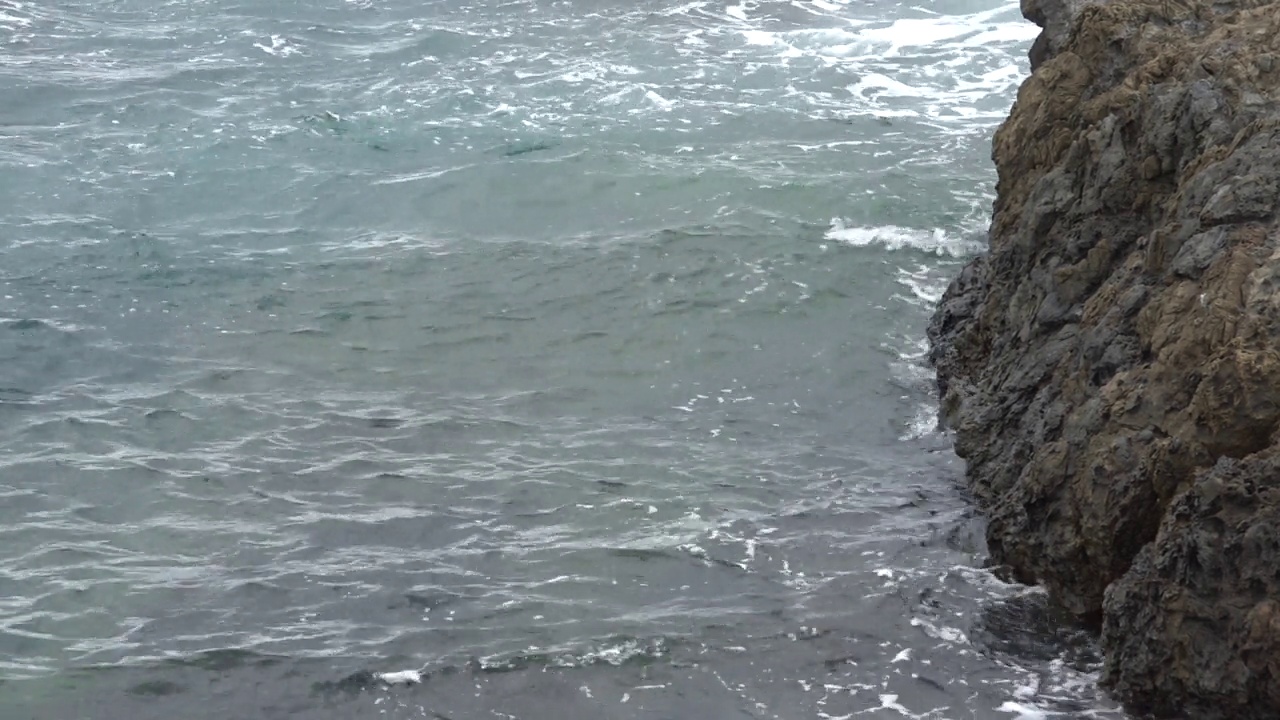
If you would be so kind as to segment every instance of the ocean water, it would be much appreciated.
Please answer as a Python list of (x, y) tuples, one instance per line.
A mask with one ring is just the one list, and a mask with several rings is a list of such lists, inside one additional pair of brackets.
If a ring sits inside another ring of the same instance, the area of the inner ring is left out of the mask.
[(1036, 32), (1011, 0), (630, 0), (0, 0), (0, 719), (363, 718), (1123, 718), (1097, 687), (1093, 640), (1054, 615), (1037, 589), (1005, 584), (983, 569), (982, 526), (960, 489), (961, 465), (935, 424), (923, 329), (946, 280), (982, 246), (994, 185), (989, 141), (1027, 70), (1025, 52)]

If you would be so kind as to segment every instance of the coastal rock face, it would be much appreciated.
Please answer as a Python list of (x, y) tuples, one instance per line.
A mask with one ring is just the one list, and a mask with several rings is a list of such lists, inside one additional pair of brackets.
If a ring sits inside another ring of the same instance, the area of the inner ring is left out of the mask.
[(1280, 284), (1280, 4), (1258, 0), (1023, 0), (1023, 14), (1045, 29), (1031, 51), (1033, 69), (993, 144), (999, 179), (987, 254), (969, 264), (946, 291), (929, 330), (945, 422), (952, 430), (974, 495), (989, 517), (988, 541), (994, 560), (1022, 581), (1043, 583), (1066, 608), (1101, 627), (1106, 663), (1104, 682), (1135, 711), (1164, 717), (1260, 719), (1280, 716)]

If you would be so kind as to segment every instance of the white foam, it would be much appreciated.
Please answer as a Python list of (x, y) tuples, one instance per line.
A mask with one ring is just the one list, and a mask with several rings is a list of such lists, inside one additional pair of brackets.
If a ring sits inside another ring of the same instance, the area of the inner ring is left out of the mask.
[(907, 424), (906, 431), (898, 438), (903, 441), (912, 441), (927, 437), (938, 430), (938, 408), (932, 403), (921, 403), (917, 407), (915, 412)]
[(894, 694), (882, 694), (878, 696), (881, 704), (879, 709), (887, 709), (895, 711), (904, 716), (915, 718), (920, 717), (915, 714), (910, 712), (905, 706), (898, 702), (898, 695)]
[(957, 628), (936, 624), (921, 618), (912, 618), (910, 622), (912, 626), (921, 628), (928, 636), (953, 644), (968, 644), (968, 638), (966, 634)]
[(917, 88), (879, 73), (869, 73), (848, 88), (850, 93), (869, 99), (877, 99), (884, 96), (895, 97), (930, 97), (936, 93), (926, 88)]
[[(1017, 713), (1018, 720), (1046, 720), (1051, 714), (1038, 708), (1011, 701), (1006, 701), (995, 710), (1002, 712)], [(1052, 713), (1056, 715), (1060, 713)]]
[(14, 0), (0, 0), (0, 28), (7, 28), (13, 30), (20, 28), (29, 28), (32, 24), (32, 18), (24, 16), (25, 4)]
[(576, 84), (585, 82), (598, 80), (600, 76), (598, 70), (594, 69), (588, 69), (582, 70), (576, 69), (561, 74), (557, 79), (572, 84)]
[(670, 111), (674, 106), (676, 102), (666, 99), (653, 90), (650, 90), (645, 93), (645, 98), (663, 111)]
[(975, 16), (944, 16), (935, 18), (907, 18), (895, 20), (889, 26), (864, 29), (860, 34), (863, 39), (889, 46), (884, 52), (888, 54), (900, 53), (904, 48), (934, 46), (973, 32), (972, 20)]
[[(950, 279), (941, 273), (933, 272), (926, 266), (921, 266), (914, 271), (903, 268), (897, 268), (897, 282), (909, 291), (910, 295), (904, 299), (911, 304), (923, 307), (931, 307), (937, 304), (943, 296)], [(961, 243), (952, 251), (960, 255), (982, 250), (976, 243)]]
[(287, 39), (279, 35), (272, 34), (269, 39), (269, 45), (261, 42), (255, 43), (253, 45), (267, 53), (275, 56), (284, 57), (300, 53), (302, 51)]
[[(1117, 720), (1127, 717), (1121, 709), (1106, 699), (1100, 690), (1096, 669), (1077, 669), (1060, 657), (1049, 662), (1048, 667), (1023, 667), (1016, 658), (1001, 659), (999, 663), (1013, 673), (1013, 677), (980, 683), (1006, 694), (998, 706), (988, 705), (987, 717), (1009, 717), (998, 713), (1013, 713), (1011, 720), (1054, 720), (1071, 717)], [(889, 642), (880, 643), (889, 666), (895, 666), (879, 685), (824, 685), (832, 697), (843, 691), (856, 695), (855, 689), (875, 692), (880, 705), (859, 708), (856, 712), (839, 715), (819, 712), (818, 717), (834, 720), (868, 714), (889, 716), (888, 711), (920, 720), (951, 716), (939, 714), (947, 708), (936, 708), (917, 714), (902, 706), (897, 695), (888, 693), (890, 677), (908, 672), (902, 665), (906, 663), (929, 665), (931, 655), (944, 647), (959, 657), (977, 658), (985, 654), (961, 629), (947, 625), (950, 618), (963, 617), (953, 610), (936, 612), (922, 608), (923, 613), (910, 618), (910, 624), (938, 643), (930, 652), (922, 648), (906, 649)], [(952, 565), (938, 575), (939, 568), (878, 568), (877, 575), (899, 577), (898, 588), (932, 575), (931, 582), (944, 582), (949, 579), (964, 580), (957, 588), (967, 587), (986, 602), (999, 602), (1008, 597), (1044, 594), (1045, 590), (1002, 582), (987, 570), (965, 565)], [(1088, 709), (1075, 710), (1076, 699), (1088, 698)], [(968, 681), (957, 677), (956, 682), (969, 685)]]
[(417, 670), (403, 670), (401, 671), (378, 673), (376, 676), (385, 683), (393, 685), (402, 684), (406, 685), (421, 683), (422, 679), (421, 672)]
[(923, 229), (889, 225), (872, 227), (860, 226), (847, 226), (841, 218), (832, 218), (830, 229), (823, 235), (826, 239), (839, 242), (856, 247), (882, 246), (889, 250), (899, 250), (908, 249), (928, 252), (939, 255), (962, 256), (972, 253), (974, 249), (972, 244), (951, 236), (942, 228)]
[(31, 19), (18, 16), (9, 13), (2, 7), (0, 7), (0, 27), (6, 27), (12, 29), (23, 28), (31, 25)]
[(968, 47), (983, 47), (998, 43), (1007, 43), (1011, 44), (1028, 42), (1034, 39), (1039, 31), (1038, 27), (1028, 23), (1004, 23), (964, 39), (962, 44)]
[[(748, 13), (756, 7), (743, 2), (726, 10), (734, 20), (734, 32), (745, 42), (742, 51), (731, 50), (722, 57), (744, 54), (763, 64), (750, 63), (747, 68), (767, 67), (770, 60), (785, 65), (807, 58), (826, 66), (841, 66), (856, 80), (848, 86), (852, 97), (837, 100), (824, 91), (801, 92), (813, 105), (838, 111), (843, 116), (873, 115), (885, 117), (888, 110), (899, 116), (926, 117), (946, 123), (943, 132), (970, 132), (975, 126), (995, 124), (1005, 115), (1005, 101), (1026, 73), (1022, 49), (1039, 30), (1022, 19), (1011, 2), (986, 11), (961, 15), (932, 13), (929, 17), (900, 18), (893, 21), (845, 18), (846, 6), (823, 0), (788, 3), (827, 20), (814, 22), (820, 27), (780, 29)], [(704, 37), (719, 35), (712, 29)], [(930, 12), (916, 6), (913, 12)]]

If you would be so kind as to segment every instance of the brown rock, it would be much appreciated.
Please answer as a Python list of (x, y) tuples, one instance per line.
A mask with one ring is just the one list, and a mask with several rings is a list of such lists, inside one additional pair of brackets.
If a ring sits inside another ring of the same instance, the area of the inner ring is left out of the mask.
[(943, 409), (976, 496), (989, 515), (988, 540), (994, 560), (1025, 581), (1044, 583), (1065, 608), (1102, 626), (1108, 683), (1131, 708), (1173, 718), (1280, 718), (1280, 421), (1280, 66), (1280, 4), (1258, 0), (1023, 0), (1023, 13), (1045, 29), (1032, 50), (1033, 70), (993, 143), (999, 178), (987, 254), (967, 266), (940, 303), (929, 331)]

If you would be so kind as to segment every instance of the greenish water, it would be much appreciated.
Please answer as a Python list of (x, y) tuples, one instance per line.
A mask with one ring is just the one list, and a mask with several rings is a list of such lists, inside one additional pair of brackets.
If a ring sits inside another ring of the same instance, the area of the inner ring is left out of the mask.
[[(947, 278), (981, 246), (992, 194), (989, 139), (1012, 99), (1034, 31), (1011, 2), (613, 2), (341, 0), (147, 0), (0, 2), (0, 538), (0, 718), (727, 717), (1121, 717), (1094, 687), (1092, 643), (1049, 617), (1036, 590), (1005, 585), (981, 570), (981, 529), (961, 493), (949, 439), (936, 432), (922, 328)], [(421, 685), (389, 687), (370, 673), (412, 669), (425, 674)]]

